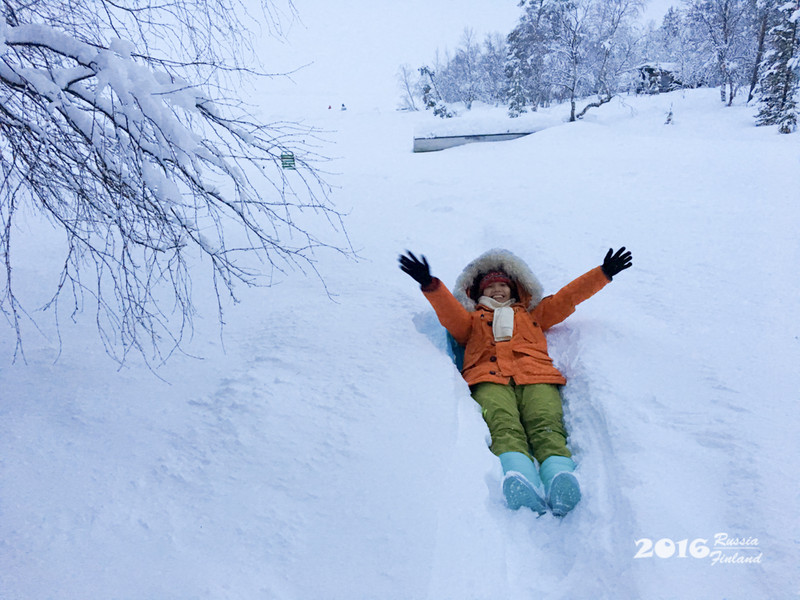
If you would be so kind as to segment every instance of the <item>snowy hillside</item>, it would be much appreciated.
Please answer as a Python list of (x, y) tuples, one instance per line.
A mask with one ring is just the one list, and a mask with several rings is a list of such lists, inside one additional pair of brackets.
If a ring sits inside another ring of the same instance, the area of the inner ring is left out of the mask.
[[(410, 153), (412, 135), (430, 116), (375, 110), (321, 111), (309, 119), (332, 132), (337, 204), (350, 212), (348, 229), (360, 261), (320, 254), (319, 267), (335, 299), (328, 299), (316, 278), (293, 274), (271, 289), (244, 291), (241, 304), (228, 307), (222, 348), (212, 305), (202, 305), (191, 351), (204, 358), (176, 356), (154, 375), (134, 362), (120, 370), (102, 353), (90, 316), (62, 324), (63, 351), (49, 329), (26, 338), (27, 363), (8, 364), (14, 346), (8, 330), (0, 341), (0, 483), (0, 598), (11, 600), (126, 599), (583, 598), (793, 598), (800, 592), (797, 417), (800, 353), (800, 243), (800, 137), (752, 126), (752, 108), (720, 106), (714, 89), (645, 98), (625, 97), (572, 124), (559, 124), (514, 142), (470, 145), (425, 155)], [(601, 261), (606, 248), (625, 244), (634, 252), (634, 265), (549, 335), (552, 356), (570, 380), (564, 391), (570, 440), (584, 490), (583, 503), (563, 520), (503, 507), (498, 460), (487, 449), (487, 430), (462, 380), (443, 349), (443, 334), (415, 283), (396, 268), (396, 256), (406, 248), (426, 254), (436, 275), (450, 285), (466, 263), (490, 247), (507, 247), (527, 260), (550, 293)], [(26, 269), (29, 294), (47, 296), (48, 229), (31, 218)], [(713, 553), (699, 559), (692, 553), (706, 544)], [(718, 534), (740, 539), (726, 547)], [(661, 543), (649, 552), (644, 538)], [(675, 122), (663, 124), (671, 105)]]

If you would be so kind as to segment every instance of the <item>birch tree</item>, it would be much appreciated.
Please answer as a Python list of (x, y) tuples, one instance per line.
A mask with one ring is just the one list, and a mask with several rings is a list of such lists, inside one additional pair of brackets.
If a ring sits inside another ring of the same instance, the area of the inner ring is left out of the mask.
[[(634, 56), (633, 39), (627, 35), (627, 26), (639, 9), (640, 3), (634, 0), (557, 0), (551, 13), (554, 37), (548, 58), (554, 84), (563, 89), (564, 99), (570, 102), (570, 121), (574, 121), (585, 113), (587, 108), (599, 106), (609, 101), (618, 90), (619, 77), (627, 70), (633, 67), (632, 60)], [(595, 95), (597, 100), (588, 104), (581, 112), (577, 113), (577, 100), (590, 95)]]
[[(208, 268), (221, 312), (223, 297), (233, 295), (235, 286), (269, 284), (263, 272), (298, 269), (316, 271), (315, 250), (323, 247), (345, 253), (350, 252), (340, 215), (329, 201), (329, 188), (319, 175), (323, 159), (313, 151), (314, 130), (291, 123), (265, 124), (253, 118), (231, 89), (244, 76), (257, 74), (245, 25), (252, 18), (237, 0), (168, 0), (156, 5), (143, 0), (116, 3), (109, 0), (33, 0), (3, 0), (0, 30), (0, 251), (4, 265), (0, 289), (0, 309), (17, 335), (17, 357), (22, 351), (22, 321), (33, 309), (22, 303), (14, 285), (14, 238), (21, 207), (31, 207), (47, 217), (64, 238), (63, 266), (48, 307), (57, 315), (62, 304), (75, 314), (88, 305), (95, 311), (99, 333), (108, 353), (122, 362), (132, 350), (159, 361), (180, 345), (193, 324), (192, 274), (198, 262)], [(282, 21), (279, 9), (291, 17), (291, 1), (281, 6), (265, 4), (265, 23), (275, 34)], [(289, 174), (281, 169), (281, 156), (290, 153), (295, 157), (296, 170)], [(321, 217), (324, 232), (309, 224), (311, 214)], [(264, 271), (253, 270), (254, 261), (267, 266)]]
[(688, 18), (695, 29), (700, 43), (699, 50), (701, 55), (713, 61), (720, 90), (721, 101), (731, 105), (738, 89), (745, 77), (752, 59), (749, 55), (753, 46), (751, 36), (747, 35), (748, 29), (752, 24), (752, 8), (746, 0), (690, 0), (686, 2), (688, 9)]

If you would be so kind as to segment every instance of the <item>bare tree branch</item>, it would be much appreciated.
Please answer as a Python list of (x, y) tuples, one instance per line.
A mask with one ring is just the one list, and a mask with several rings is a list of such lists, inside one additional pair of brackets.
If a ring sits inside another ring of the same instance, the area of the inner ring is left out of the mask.
[[(110, 354), (122, 362), (133, 349), (146, 357), (167, 357), (191, 331), (193, 313), (191, 267), (201, 256), (208, 260), (221, 317), (223, 294), (233, 296), (235, 286), (268, 284), (249, 256), (280, 272), (298, 269), (318, 274), (315, 254), (320, 248), (352, 255), (341, 214), (331, 203), (321, 167), (326, 159), (313, 146), (323, 132), (294, 123), (258, 123), (225, 88), (225, 77), (256, 72), (240, 62), (248, 47), (236, 11), (245, 9), (235, 0), (166, 0), (158, 5), (135, 1), (123, 5), (106, 0), (77, 0), (66, 7), (56, 0), (43, 0), (30, 4), (4, 0), (4, 23), (0, 25), (0, 213), (3, 225), (0, 247), (5, 263), (5, 285), (0, 307), (17, 335), (17, 354), (21, 356), (21, 306), (13, 290), (12, 231), (20, 201), (39, 208), (66, 236), (66, 254), (53, 297), (45, 307), (57, 312), (63, 294), (68, 293), (73, 315), (93, 304), (102, 342)], [(293, 153), (297, 169), (288, 175), (281, 167), (281, 154)], [(264, 6), (273, 27), (276, 23), (273, 4)], [(307, 226), (309, 212), (322, 219), (322, 224)], [(333, 243), (321, 235), (320, 225), (333, 235)], [(231, 238), (232, 225), (245, 234)]]

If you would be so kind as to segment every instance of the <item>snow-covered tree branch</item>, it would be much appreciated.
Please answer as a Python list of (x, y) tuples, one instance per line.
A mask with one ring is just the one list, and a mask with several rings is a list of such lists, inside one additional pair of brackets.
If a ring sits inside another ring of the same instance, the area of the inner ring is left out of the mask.
[(760, 107), (757, 119), (757, 125), (777, 125), (780, 132), (787, 134), (797, 130), (798, 108), (797, 96), (800, 89), (800, 0), (793, 0), (780, 5), (776, 11), (776, 24), (769, 33), (771, 49), (766, 55), (765, 68), (759, 85), (759, 101)]
[[(0, 240), (5, 279), (0, 305), (21, 342), (20, 315), (25, 313), (13, 286), (14, 221), (21, 204), (35, 205), (66, 235), (66, 256), (52, 302), (56, 305), (66, 294), (77, 312), (89, 297), (97, 311), (97, 322), (107, 350), (121, 360), (134, 348), (149, 357), (178, 347), (192, 321), (190, 258), (210, 264), (218, 301), (238, 283), (256, 284), (261, 280), (248, 257), (254, 254), (271, 269), (314, 269), (314, 250), (323, 246), (345, 254), (350, 251), (340, 214), (328, 201), (329, 188), (319, 175), (322, 158), (312, 147), (318, 132), (294, 123), (262, 124), (251, 118), (225, 86), (225, 78), (252, 69), (243, 67), (244, 27), (235, 14), (243, 15), (244, 8), (223, 2), (169, 1), (156, 7), (131, 1), (125, 8), (106, 0), (80, 0), (67, 6), (55, 0), (27, 3), (5, 0), (0, 33), (0, 216), (3, 224)], [(332, 242), (305, 222), (305, 213), (316, 214), (337, 241)], [(293, 153), (296, 167), (291, 182), (281, 167), (281, 154)], [(231, 225), (241, 234), (232, 239)]]

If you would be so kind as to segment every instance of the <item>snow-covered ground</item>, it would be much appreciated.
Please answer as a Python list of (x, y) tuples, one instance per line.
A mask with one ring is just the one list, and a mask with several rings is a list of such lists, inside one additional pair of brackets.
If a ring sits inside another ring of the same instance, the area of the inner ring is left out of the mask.
[[(573, 124), (562, 124), (512, 142), (475, 144), (424, 155), (410, 153), (412, 133), (430, 115), (374, 111), (323, 112), (321, 125), (336, 133), (336, 201), (349, 212), (349, 232), (361, 260), (321, 255), (319, 266), (336, 300), (328, 299), (316, 279), (295, 274), (270, 289), (244, 291), (241, 304), (229, 308), (222, 352), (211, 306), (204, 306), (191, 350), (204, 358), (175, 357), (155, 376), (134, 362), (120, 370), (103, 354), (89, 318), (62, 324), (63, 352), (55, 363), (57, 341), (32, 332), (26, 340), (27, 363), (8, 364), (14, 346), (9, 334), (2, 338), (0, 597), (9, 599), (160, 598), (791, 598), (800, 592), (797, 562), (800, 545), (796, 400), (800, 382), (800, 312), (798, 306), (800, 138), (752, 126), (752, 108), (721, 106), (713, 89), (644, 98), (625, 97)], [(395, 266), (398, 253), (407, 248), (427, 254), (435, 274), (450, 284), (468, 261), (490, 247), (507, 247), (527, 260), (550, 292), (599, 263), (608, 246), (632, 248), (635, 264), (549, 335), (552, 355), (570, 380), (564, 390), (568, 424), (585, 494), (582, 504), (564, 519), (506, 510), (501, 500), (499, 463), (486, 447), (487, 431), (467, 389), (444, 350), (442, 332), (416, 285)], [(36, 236), (27, 266), (35, 282), (49, 244), (41, 225), (30, 225)], [(752, 546), (737, 550), (715, 546), (717, 533), (747, 540)], [(719, 553), (695, 559), (688, 547), (697, 538)], [(759, 563), (714, 563), (737, 554), (760, 557)], [(674, 557), (665, 541), (647, 556), (644, 539), (674, 541)], [(675, 122), (663, 124), (671, 105)]]
[[(10, 364), (15, 346), (10, 328), (0, 338), (0, 596), (3, 600), (168, 599), (621, 599), (779, 599), (800, 597), (800, 514), (797, 398), (800, 360), (800, 137), (753, 126), (753, 107), (720, 105), (717, 90), (694, 90), (653, 97), (625, 97), (590, 113), (581, 123), (563, 124), (564, 107), (534, 116), (551, 126), (516, 141), (467, 145), (437, 153), (412, 154), (413, 133), (442, 126), (428, 114), (396, 113), (393, 106), (316, 91), (279, 107), (264, 99), (265, 112), (298, 117), (328, 131), (331, 179), (359, 261), (321, 252), (318, 265), (333, 299), (314, 276), (290, 273), (268, 289), (241, 290), (241, 303), (226, 307), (226, 326), (220, 338), (213, 301), (201, 295), (191, 356), (176, 355), (153, 375), (134, 358), (120, 370), (104, 353), (91, 314), (62, 322), (60, 342), (44, 313), (40, 332), (27, 325), (25, 360)], [(468, 262), (491, 247), (505, 247), (526, 259), (550, 293), (599, 263), (609, 246), (631, 248), (635, 264), (549, 335), (551, 354), (570, 381), (564, 390), (567, 422), (585, 496), (579, 507), (563, 519), (504, 508), (498, 460), (487, 449), (487, 428), (445, 350), (443, 333), (415, 283), (397, 268), (397, 255), (407, 248), (427, 255), (434, 273), (450, 285)], [(52, 296), (59, 240), (31, 214), (18, 237), (24, 245), (15, 275), (25, 297), (41, 304)], [(509, 127), (502, 111), (481, 110), (463, 121)], [(327, 110), (344, 101), (349, 111)]]

